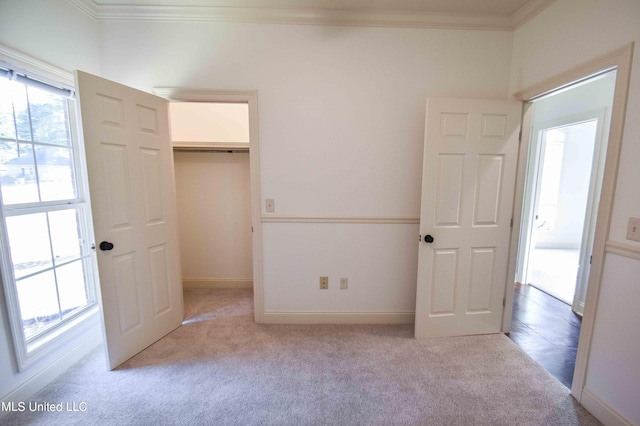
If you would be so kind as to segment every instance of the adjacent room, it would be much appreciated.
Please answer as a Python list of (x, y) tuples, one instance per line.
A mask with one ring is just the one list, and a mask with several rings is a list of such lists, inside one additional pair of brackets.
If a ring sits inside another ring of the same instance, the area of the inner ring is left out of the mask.
[(288, 0), (132, 0), (32, 0), (0, 2), (0, 234), (2, 290), (0, 294), (0, 422), (11, 424), (212, 424), (639, 424), (640, 336), (633, 316), (640, 299), (640, 196), (637, 190), (640, 123), (632, 118), (640, 108), (640, 65), (633, 59), (640, 36), (640, 3), (619, 0), (376, 1)]

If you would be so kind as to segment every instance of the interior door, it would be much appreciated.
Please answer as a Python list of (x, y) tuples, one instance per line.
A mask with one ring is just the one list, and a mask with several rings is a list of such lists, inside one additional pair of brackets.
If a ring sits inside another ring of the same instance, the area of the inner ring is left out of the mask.
[(100, 282), (102, 312), (108, 366), (112, 369), (181, 325), (183, 318), (183, 307), (172, 153), (169, 134), (167, 100), (82, 72), (77, 72), (76, 76), (87, 160), (88, 175)]
[(508, 260), (522, 106), (520, 102), (488, 100), (456, 99), (429, 99), (427, 103), (420, 228), (419, 259), (416, 304), (415, 337), (420, 338), (495, 333), (500, 332), (502, 318)]

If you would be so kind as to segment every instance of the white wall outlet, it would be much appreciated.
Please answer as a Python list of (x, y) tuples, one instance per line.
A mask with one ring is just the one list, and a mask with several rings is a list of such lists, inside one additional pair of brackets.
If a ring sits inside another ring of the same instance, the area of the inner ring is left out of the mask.
[(348, 278), (341, 278), (340, 281), (340, 289), (344, 290), (348, 289)]
[(638, 218), (630, 217), (628, 222), (627, 233), (626, 238), (629, 240), (639, 241), (640, 243), (640, 218)]
[(326, 276), (321, 276), (320, 279), (320, 289), (328, 289), (329, 287), (329, 278)]
[(274, 199), (266, 199), (265, 202), (265, 208), (266, 212), (273, 213), (275, 210)]

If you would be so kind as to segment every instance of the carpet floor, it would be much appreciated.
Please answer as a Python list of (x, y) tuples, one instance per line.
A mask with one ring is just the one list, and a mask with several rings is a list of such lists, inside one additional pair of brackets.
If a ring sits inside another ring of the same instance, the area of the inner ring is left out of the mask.
[(90, 354), (32, 398), (32, 402), (63, 403), (84, 411), (42, 412), (28, 410), (11, 413), (0, 419), (2, 425), (427, 425), (596, 425), (600, 423), (578, 404), (563, 385), (532, 360), (504, 335), (496, 335), (418, 340), (413, 338), (413, 326), (333, 325), (258, 325), (253, 322), (253, 301), (251, 290), (219, 290), (191, 289), (185, 291), (185, 324), (113, 371), (106, 371), (101, 347)]

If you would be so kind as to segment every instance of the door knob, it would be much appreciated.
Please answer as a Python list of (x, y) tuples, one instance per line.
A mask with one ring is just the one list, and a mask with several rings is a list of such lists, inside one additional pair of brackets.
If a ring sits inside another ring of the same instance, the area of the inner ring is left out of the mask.
[(99, 245), (100, 250), (103, 251), (108, 251), (113, 249), (114, 248), (114, 244), (110, 242), (104, 241), (102, 241)]
[(427, 234), (424, 238), (425, 243), (433, 243), (434, 241), (434, 239), (431, 235)]

